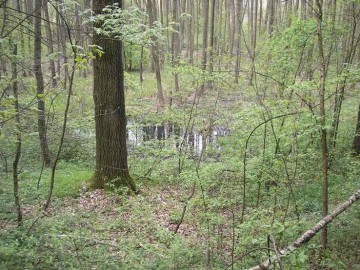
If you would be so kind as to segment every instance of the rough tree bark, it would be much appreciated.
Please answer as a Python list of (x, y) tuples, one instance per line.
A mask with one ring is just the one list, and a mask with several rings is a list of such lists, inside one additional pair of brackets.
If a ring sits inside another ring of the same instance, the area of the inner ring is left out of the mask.
[[(92, 186), (95, 188), (104, 188), (106, 183), (112, 182), (116, 187), (127, 187), (131, 190), (136, 191), (135, 185), (129, 174), (127, 158), (126, 133), (126, 122), (125, 107), (124, 84), (123, 55), (123, 45), (121, 41), (109, 38), (94, 32), (93, 39), (93, 43), (99, 46), (103, 49), (104, 53), (100, 58), (98, 55), (94, 61), (94, 89), (93, 95), (95, 106), (96, 153), (96, 168)], [(96, 14), (100, 14), (103, 8), (114, 3), (118, 3), (119, 7), (122, 8), (122, 1), (102, 0), (93, 0), (93, 9)], [(98, 28), (102, 25), (96, 25)]]

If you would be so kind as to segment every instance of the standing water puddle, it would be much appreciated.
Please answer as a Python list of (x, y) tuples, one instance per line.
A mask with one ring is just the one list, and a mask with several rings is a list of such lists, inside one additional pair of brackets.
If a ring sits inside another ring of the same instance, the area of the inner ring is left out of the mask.
[(127, 138), (129, 150), (134, 150), (138, 146), (144, 145), (146, 142), (155, 141), (159, 142), (168, 147), (180, 148), (180, 146), (189, 148), (192, 154), (196, 156), (200, 154), (204, 147), (210, 145), (214, 147), (218, 147), (217, 142), (218, 138), (229, 135), (229, 131), (223, 127), (214, 127), (210, 130), (201, 130), (203, 131), (194, 130), (186, 132), (186, 130), (177, 124), (168, 123), (156, 125), (151, 125), (147, 124), (143, 125), (129, 121), (127, 129)]

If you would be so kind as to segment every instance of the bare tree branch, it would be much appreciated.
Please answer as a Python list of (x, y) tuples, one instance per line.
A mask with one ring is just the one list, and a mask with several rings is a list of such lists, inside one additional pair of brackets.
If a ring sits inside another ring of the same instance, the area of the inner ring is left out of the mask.
[(360, 189), (352, 195), (348, 200), (343, 203), (328, 215), (322, 219), (314, 226), (303, 234), (296, 240), (291, 244), (285, 248), (281, 250), (275, 255), (258, 265), (248, 269), (249, 270), (264, 270), (269, 269), (271, 263), (279, 259), (279, 256), (283, 257), (297, 249), (310, 240), (325, 226), (330, 223), (339, 215), (343, 212), (359, 199), (360, 199)]

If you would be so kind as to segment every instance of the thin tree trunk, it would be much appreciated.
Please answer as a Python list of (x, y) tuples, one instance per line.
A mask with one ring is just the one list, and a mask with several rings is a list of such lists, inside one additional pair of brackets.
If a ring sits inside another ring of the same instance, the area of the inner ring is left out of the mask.
[[(60, 34), (59, 39), (60, 37), (59, 43), (60, 41), (62, 55), (63, 59), (64, 75), (64, 89), (67, 89), (68, 87), (69, 74), (68, 59), (66, 44), (66, 41), (68, 37), (67, 34), (67, 30), (65, 24), (65, 23), (62, 18), (59, 18), (59, 26), (58, 26)], [(58, 6), (58, 10), (62, 12), (63, 14), (66, 12), (62, 6), (61, 4), (65, 3), (64, 2), (64, 0), (60, 0), (60, 4)]]
[[(347, 44), (342, 47), (344, 51), (342, 55), (344, 55), (344, 59), (341, 59), (342, 66), (339, 68), (338, 75), (342, 79), (338, 82), (336, 90), (334, 109), (333, 111), (332, 128), (330, 135), (330, 146), (335, 149), (339, 125), (340, 121), (340, 117), (342, 105), (345, 95), (345, 89), (347, 85), (348, 80), (348, 76), (349, 70), (353, 63), (356, 52), (360, 42), (360, 33), (357, 34), (358, 30), (358, 25), (356, 17), (356, 12), (355, 6), (351, 5), (348, 9), (349, 13), (353, 12), (351, 17), (354, 21), (350, 22), (346, 18), (345, 20), (349, 26), (348, 28), (351, 29), (350, 36), (347, 41)], [(334, 24), (335, 26), (335, 21), (336, 15), (335, 10), (332, 18)], [(336, 10), (336, 1), (332, 2), (335, 6), (329, 9)]]
[(360, 102), (359, 104), (358, 111), (357, 122), (356, 127), (355, 134), (353, 142), (353, 149), (354, 155), (359, 155), (360, 153)]
[[(57, 24), (56, 31), (56, 39), (57, 51), (60, 52), (62, 51), (61, 40), (61, 25), (60, 27), (61, 21), (59, 14), (56, 14), (56, 26)], [(60, 81), (62, 76), (61, 71), (61, 57), (58, 56), (57, 59), (56, 63), (57, 73), (57, 77)], [(60, 7), (57, 3), (57, 9), (60, 10)]]
[[(202, 2), (203, 10), (204, 26), (203, 31), (202, 58), (201, 67), (204, 73), (206, 71), (207, 61), (207, 54), (208, 36), (208, 32), (209, 12), (209, 4), (208, 0), (203, 0)], [(199, 97), (204, 94), (205, 88), (205, 84), (204, 82), (196, 92), (196, 96)]]
[(189, 27), (188, 36), (188, 47), (189, 63), (192, 64), (194, 63), (194, 34), (195, 30), (194, 9), (194, 0), (189, 0), (189, 5), (188, 5), (190, 13)]
[[(327, 137), (327, 133), (325, 127), (326, 122), (325, 105), (325, 92), (326, 70), (326, 63), (324, 54), (323, 43), (323, 36), (322, 23), (323, 17), (322, 8), (322, 4), (321, 0), (316, 0), (317, 10), (317, 37), (319, 54), (320, 74), (319, 96), (320, 98), (319, 105), (320, 103), (320, 128), (322, 151), (322, 173), (323, 177), (322, 184), (322, 207), (323, 217), (326, 217), (328, 213), (328, 156)], [(322, 245), (325, 249), (327, 245), (327, 226), (324, 226), (322, 232)]]
[(275, 0), (269, 0), (269, 6), (268, 23), (268, 34), (271, 35), (273, 31), (274, 24), (275, 18)]
[[(51, 55), (54, 53), (53, 44), (52, 31), (51, 27), (49, 14), (48, 7), (47, 3), (44, 3), (42, 7), (43, 7), (43, 11), (45, 16), (45, 26), (47, 42), (48, 53)], [(49, 65), (51, 77), (52, 87), (56, 87), (57, 85), (56, 75), (55, 62), (52, 57), (51, 57), (49, 61)]]
[(236, 15), (235, 11), (234, 0), (228, 0), (229, 5), (228, 3), (229, 21), (229, 28), (228, 26), (229, 32), (229, 52), (231, 56), (233, 55), (234, 51), (234, 43), (236, 32), (235, 34)]
[(241, 10), (243, 9), (243, 5), (242, 0), (238, 0), (237, 2), (236, 0), (236, 16), (237, 18), (236, 23), (236, 27), (235, 40), (237, 52), (236, 55), (236, 59), (235, 70), (234, 79), (235, 83), (239, 83), (240, 70), (241, 58), (241, 37), (243, 18), (243, 13), (245, 13)]
[[(155, 70), (157, 85), (157, 108), (161, 110), (164, 108), (165, 101), (164, 100), (162, 85), (161, 72), (160, 62), (159, 55), (159, 46), (157, 40), (158, 39), (154, 36), (151, 37), (153, 43), (152, 50), (151, 48), (152, 58)], [(155, 2), (152, 0), (147, 0), (147, 8), (149, 15), (149, 23), (150, 27), (152, 27), (157, 18), (156, 13), (156, 9)]]
[[(179, 35), (179, 42), (178, 49), (180, 56), (184, 47), (185, 41), (186, 31), (185, 22), (183, 19), (177, 22), (180, 24)], [(184, 0), (180, 1), (179, 2), (180, 6), (179, 9), (181, 13), (182, 14), (186, 13), (186, 1)], [(173, 4), (174, 2), (174, 0), (173, 0)]]
[[(178, 0), (173, 0), (172, 5), (172, 16), (173, 22), (175, 22), (174, 26), (173, 26), (175, 31), (173, 31), (172, 36), (171, 52), (172, 54), (172, 67), (175, 68), (178, 66), (178, 55), (180, 51), (179, 48), (180, 43), (179, 36), (179, 30), (177, 26), (178, 18), (177, 12), (178, 8)], [(177, 103), (180, 101), (179, 98), (179, 93), (180, 89), (179, 84), (179, 76), (177, 72), (174, 72), (174, 87)], [(170, 100), (171, 98), (170, 105), (172, 102), (172, 93), (170, 93)]]
[(209, 58), (209, 71), (212, 72), (213, 72), (214, 59), (215, 49), (214, 38), (215, 40), (215, 12), (216, 0), (212, 0), (211, 5), (211, 17), (210, 15), (211, 20), (210, 27), (210, 42), (209, 47), (210, 45)]
[[(17, 126), (16, 143), (16, 148), (15, 157), (13, 163), (13, 181), (14, 195), (15, 205), (17, 216), (17, 220), (18, 226), (22, 226), (22, 213), (20, 201), (19, 190), (18, 167), (19, 162), (21, 157), (21, 148), (22, 144), (21, 129), (19, 109), (18, 93), (17, 72), (17, 68), (16, 59), (12, 63), (12, 70), (13, 92), (15, 100), (14, 103), (15, 117), (15, 121)], [(14, 48), (13, 55), (17, 57), (17, 46), (18, 45), (14, 44)]]
[(35, 31), (34, 42), (34, 71), (37, 84), (37, 92), (38, 114), (38, 128), (39, 138), (42, 154), (43, 161), (46, 166), (50, 166), (51, 164), (50, 152), (48, 144), (47, 135), (45, 114), (44, 87), (44, 82), (41, 63), (42, 59), (41, 56), (42, 50), (41, 41), (42, 37), (41, 32), (41, 21), (42, 19), (41, 14), (42, 4), (42, 0), (35, 0), (35, 8), (34, 12), (35, 18), (34, 33)]
[[(26, 31), (23, 24), (21, 24), (20, 27), (20, 47), (21, 55), (24, 56), (26, 55), (25, 42), (24, 35), (26, 32)], [(16, 0), (16, 4), (18, 12), (21, 13), (23, 12), (22, 6), (22, 2), (21, 4), (20, 0)], [(27, 75), (26, 71), (27, 70), (23, 69), (22, 74), (23, 77), (26, 77)]]
[(249, 76), (249, 85), (252, 85), (253, 83), (253, 79), (255, 72), (255, 63), (256, 49), (257, 29), (257, 20), (258, 0), (251, 0), (252, 3), (251, 14), (252, 21), (251, 26), (251, 34), (250, 32), (251, 38), (250, 36), (251, 43), (250, 56), (251, 62), (251, 66)]
[[(7, 5), (7, 1), (5, 1), (3, 8), (3, 13), (2, 24), (0, 32), (0, 38), (2, 38), (4, 34), (5, 28), (7, 24), (7, 10), (8, 10), (6, 6)], [(0, 54), (0, 76), (1, 78), (3, 73), (5, 75), (7, 72), (6, 68), (6, 64), (5, 60), (2, 56), (2, 54)], [(2, 46), (2, 45), (0, 42), (0, 51)]]

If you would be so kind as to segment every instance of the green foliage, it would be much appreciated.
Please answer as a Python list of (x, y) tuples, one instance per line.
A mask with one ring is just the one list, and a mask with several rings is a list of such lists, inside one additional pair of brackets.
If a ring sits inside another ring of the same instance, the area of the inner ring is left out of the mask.
[(161, 23), (157, 21), (150, 27), (147, 23), (148, 15), (144, 12), (134, 6), (129, 9), (123, 10), (115, 2), (115, 4), (105, 7), (102, 13), (95, 16), (91, 17), (90, 21), (96, 23), (96, 25), (101, 25), (101, 27), (95, 27), (95, 33), (126, 41), (130, 44), (134, 44), (148, 47), (152, 45), (154, 41), (154, 36), (157, 43), (161, 43), (165, 41), (166, 37), (165, 32), (171, 30), (171, 28), (164, 27)]
[[(139, 71), (140, 69), (141, 64), (143, 65), (143, 69), (145, 69), (149, 64), (149, 50), (140, 45), (127, 42), (126, 41), (124, 46), (125, 56), (125, 69), (129, 71)], [(143, 49), (143, 55), (140, 54)]]
[[(19, 78), (21, 94), (23, 149), (19, 173), (20, 185), (20, 196), (25, 218), (23, 228), (15, 228), (11, 173), (11, 165), (14, 154), (15, 134), (13, 99), (10, 90), (0, 101), (1, 114), (0, 145), (0, 168), (1, 218), (4, 225), (0, 230), (0, 269), (206, 269), (210, 264), (212, 269), (224, 269), (234, 262), (234, 269), (245, 269), (268, 257), (273, 244), (267, 240), (271, 233), (280, 249), (286, 246), (321, 219), (321, 163), (318, 108), (318, 72), (316, 33), (316, 21), (293, 18), (275, 30), (270, 37), (261, 30), (255, 54), (255, 75), (253, 85), (247, 86), (247, 74), (241, 72), (239, 85), (233, 82), (234, 55), (222, 49), (217, 59), (219, 71), (208, 72), (195, 65), (201, 60), (195, 57), (193, 65), (181, 60), (176, 67), (170, 66), (169, 57), (163, 55), (162, 78), (164, 94), (168, 102), (170, 95), (177, 101), (160, 113), (154, 107), (157, 89), (155, 75), (149, 71), (149, 48), (156, 42), (167, 47), (166, 40), (174, 29), (165, 27), (158, 22), (149, 27), (147, 14), (136, 8), (121, 10), (116, 5), (105, 7), (103, 14), (91, 18), (98, 33), (124, 41), (126, 68), (129, 72), (125, 73), (128, 144), (130, 172), (140, 188), (142, 194), (130, 197), (128, 192), (112, 187), (117, 193), (96, 191), (86, 192), (85, 188), (94, 171), (95, 142), (90, 70), (86, 79), (76, 74), (64, 145), (55, 181), (53, 208), (43, 216), (40, 210), (49, 190), (50, 170), (46, 167), (42, 173), (36, 121), (36, 87), (33, 77)], [(329, 189), (331, 209), (359, 187), (359, 159), (350, 155), (358, 104), (358, 81), (360, 75), (358, 65), (340, 62), (345, 52), (340, 48), (349, 32), (345, 21), (335, 25), (324, 19), (324, 47), (326, 56), (331, 52), (326, 86), (327, 92), (327, 116), (326, 131), (330, 134), (333, 129), (331, 122), (335, 89), (344, 84), (346, 88), (336, 146), (330, 149)], [(329, 250), (321, 255), (319, 237), (283, 259), (284, 269), (305, 269), (309, 268), (346, 269), (359, 267), (357, 256), (360, 236), (359, 205), (355, 206), (329, 226)], [(50, 89), (41, 97), (47, 104), (48, 137), (52, 153), (56, 151), (61, 130), (66, 94), (61, 85)], [(87, 52), (76, 44), (78, 69), (83, 70), (91, 59), (102, 56), (103, 50), (94, 44)], [(12, 59), (10, 39), (0, 39), (2, 54)], [(0, 88), (5, 89), (12, 83), (11, 75), (5, 74), (0, 81)], [(206, 85), (205, 95), (198, 100), (194, 93), (202, 84)], [(178, 74), (181, 90), (174, 94), (173, 74)], [(247, 57), (242, 57), (242, 69), (246, 70), (253, 65)], [(142, 60), (144, 67), (144, 81), (140, 83), (138, 71)], [(65, 8), (70, 12), (74, 3), (66, 1)], [(60, 53), (56, 52), (46, 58), (55, 60)], [(174, 234), (174, 228), (181, 221), (179, 232)], [(166, 129), (165, 136), (160, 135), (161, 127)], [(246, 203), (243, 217), (242, 212), (244, 198)], [(354, 90), (346, 87), (354, 82)], [(188, 19), (187, 13), (179, 16)], [(141, 48), (145, 53), (141, 60)], [(18, 56), (17, 61), (26, 60)]]

